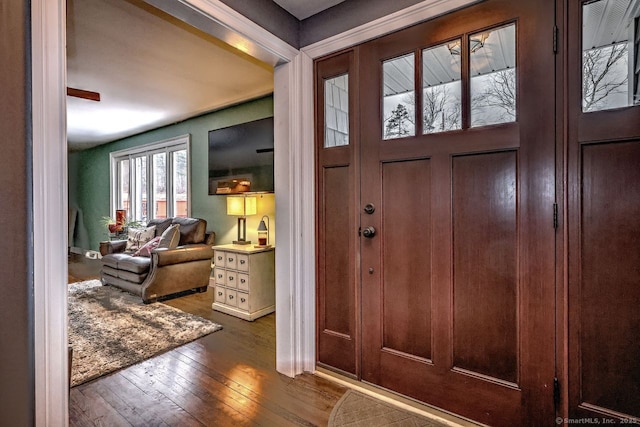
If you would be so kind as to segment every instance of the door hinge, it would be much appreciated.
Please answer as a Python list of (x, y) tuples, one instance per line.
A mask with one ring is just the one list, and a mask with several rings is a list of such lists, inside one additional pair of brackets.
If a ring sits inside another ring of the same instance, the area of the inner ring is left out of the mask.
[(556, 203), (554, 203), (553, 208), (553, 223), (554, 229), (558, 230), (558, 204)]
[(560, 385), (559, 381), (557, 377), (555, 377), (553, 381), (553, 394), (554, 404), (557, 408), (558, 407), (560, 402)]
[(553, 50), (554, 54), (557, 54), (558, 50), (558, 29), (557, 25), (554, 25), (553, 30)]

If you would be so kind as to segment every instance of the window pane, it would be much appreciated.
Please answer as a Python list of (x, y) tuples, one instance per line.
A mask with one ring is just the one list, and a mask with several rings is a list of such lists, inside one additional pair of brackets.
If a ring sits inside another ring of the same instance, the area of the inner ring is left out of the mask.
[(471, 107), (471, 127), (482, 126), (516, 121), (516, 28), (515, 23), (507, 26), (475, 34), (469, 36)]
[(389, 139), (415, 136), (415, 55), (413, 53), (383, 62), (383, 122), (382, 127), (383, 139)]
[(423, 69), (423, 134), (434, 133), (452, 130), (461, 129), (461, 57), (460, 53), (461, 39), (435, 47), (423, 50)]
[(187, 159), (186, 150), (174, 151), (172, 155), (173, 162), (172, 166), (173, 172), (173, 216), (183, 217), (187, 217)]
[(166, 153), (160, 153), (153, 155), (153, 184), (152, 188), (153, 202), (152, 218), (166, 218), (167, 216), (166, 170)]
[(121, 160), (118, 165), (119, 175), (118, 187), (117, 204), (116, 209), (124, 209), (127, 211), (127, 215), (131, 215), (130, 208), (129, 179), (129, 167), (130, 163), (129, 158), (125, 160)]
[[(582, 56), (582, 107), (584, 112), (603, 110), (628, 106), (640, 102), (638, 88), (638, 73), (640, 73), (640, 63), (637, 58), (638, 22), (637, 17), (640, 13), (640, 0), (600, 0), (583, 5)], [(629, 74), (633, 75), (633, 85), (629, 85)], [(630, 61), (635, 49), (636, 61)], [(629, 64), (637, 64), (630, 69)]]
[(348, 100), (348, 74), (325, 80), (325, 141), (324, 148), (349, 145), (349, 123)]
[(148, 220), (147, 219), (147, 159), (145, 155), (144, 157), (136, 157), (134, 160), (133, 183), (134, 181), (133, 200), (133, 210), (132, 215), (134, 220), (144, 221)]

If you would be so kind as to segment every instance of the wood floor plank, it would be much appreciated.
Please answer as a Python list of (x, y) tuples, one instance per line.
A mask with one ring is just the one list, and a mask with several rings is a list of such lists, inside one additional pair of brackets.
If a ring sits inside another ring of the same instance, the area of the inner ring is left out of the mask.
[(225, 403), (242, 413), (259, 424), (265, 426), (288, 426), (305, 425), (305, 420), (274, 405), (265, 397), (249, 391), (223, 375), (216, 373), (212, 376), (193, 366), (178, 356), (176, 352), (167, 353), (166, 357), (174, 358), (178, 363), (175, 367), (176, 371), (188, 382), (199, 389), (202, 394), (221, 395), (226, 396)]
[[(292, 379), (275, 371), (275, 313), (250, 322), (212, 310), (213, 292), (209, 289), (207, 293), (187, 295), (162, 302), (220, 324), (224, 329), (115, 373), (75, 387), (71, 390), (69, 408), (69, 426), (173, 426), (178, 427), (223, 426), (325, 426), (334, 405), (346, 391), (344, 387), (310, 374), (304, 374)], [(87, 280), (99, 277), (100, 263), (80, 258), (70, 261), (69, 275), (76, 281)]]
[(203, 425), (201, 423), (173, 402), (163, 396), (150, 396), (145, 393), (121, 374), (117, 373), (106, 377), (99, 382), (114, 393), (124, 396), (124, 400), (129, 408), (135, 412), (141, 419), (140, 424), (133, 425), (148, 425), (153, 426), (160, 425), (173, 426), (198, 427)]
[(166, 375), (161, 369), (157, 361), (147, 361), (129, 368), (122, 374), (139, 386), (152, 388), (165, 396), (181, 407), (200, 422), (208, 426), (225, 426), (229, 425), (240, 426), (251, 426), (255, 425), (246, 417), (219, 400), (209, 401), (203, 399), (191, 390), (180, 385), (170, 375)]
[[(299, 376), (294, 380), (272, 370), (271, 375), (267, 375), (263, 372), (256, 374), (251, 367), (243, 368), (243, 364), (229, 365), (213, 364), (209, 357), (214, 357), (208, 353), (199, 353), (195, 344), (188, 349), (184, 346), (172, 354), (181, 353), (186, 363), (191, 363), (204, 374), (220, 380), (220, 373), (216, 371), (231, 372), (233, 379), (226, 382), (227, 386), (236, 390), (253, 399), (262, 401), (262, 405), (269, 405), (270, 409), (277, 413), (292, 414), (295, 421), (302, 425), (324, 425), (334, 405), (344, 393), (346, 389), (322, 379), (317, 379), (326, 383), (325, 388), (336, 390), (330, 395), (319, 393), (314, 397), (312, 391), (301, 393), (302, 388), (292, 386), (307, 374)], [(195, 353), (188, 350), (196, 348)], [(301, 395), (309, 399), (301, 399)]]
[(117, 410), (110, 405), (100, 394), (97, 390), (96, 384), (89, 383), (81, 392), (85, 397), (86, 399), (91, 401), (91, 405), (86, 405), (85, 413), (95, 426), (128, 427), (133, 425), (119, 414)]

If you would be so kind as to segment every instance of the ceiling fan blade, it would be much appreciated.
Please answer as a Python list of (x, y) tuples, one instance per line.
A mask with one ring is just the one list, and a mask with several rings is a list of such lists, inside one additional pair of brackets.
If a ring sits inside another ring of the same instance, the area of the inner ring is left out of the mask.
[(89, 100), (96, 101), (100, 101), (100, 93), (73, 88), (67, 86), (67, 95), (70, 96)]

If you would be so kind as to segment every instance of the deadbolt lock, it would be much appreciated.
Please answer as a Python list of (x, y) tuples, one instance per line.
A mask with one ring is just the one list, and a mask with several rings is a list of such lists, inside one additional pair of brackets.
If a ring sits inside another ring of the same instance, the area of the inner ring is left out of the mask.
[(362, 235), (366, 238), (373, 238), (376, 232), (375, 228), (372, 226), (367, 226), (369, 227), (365, 227), (362, 231)]

